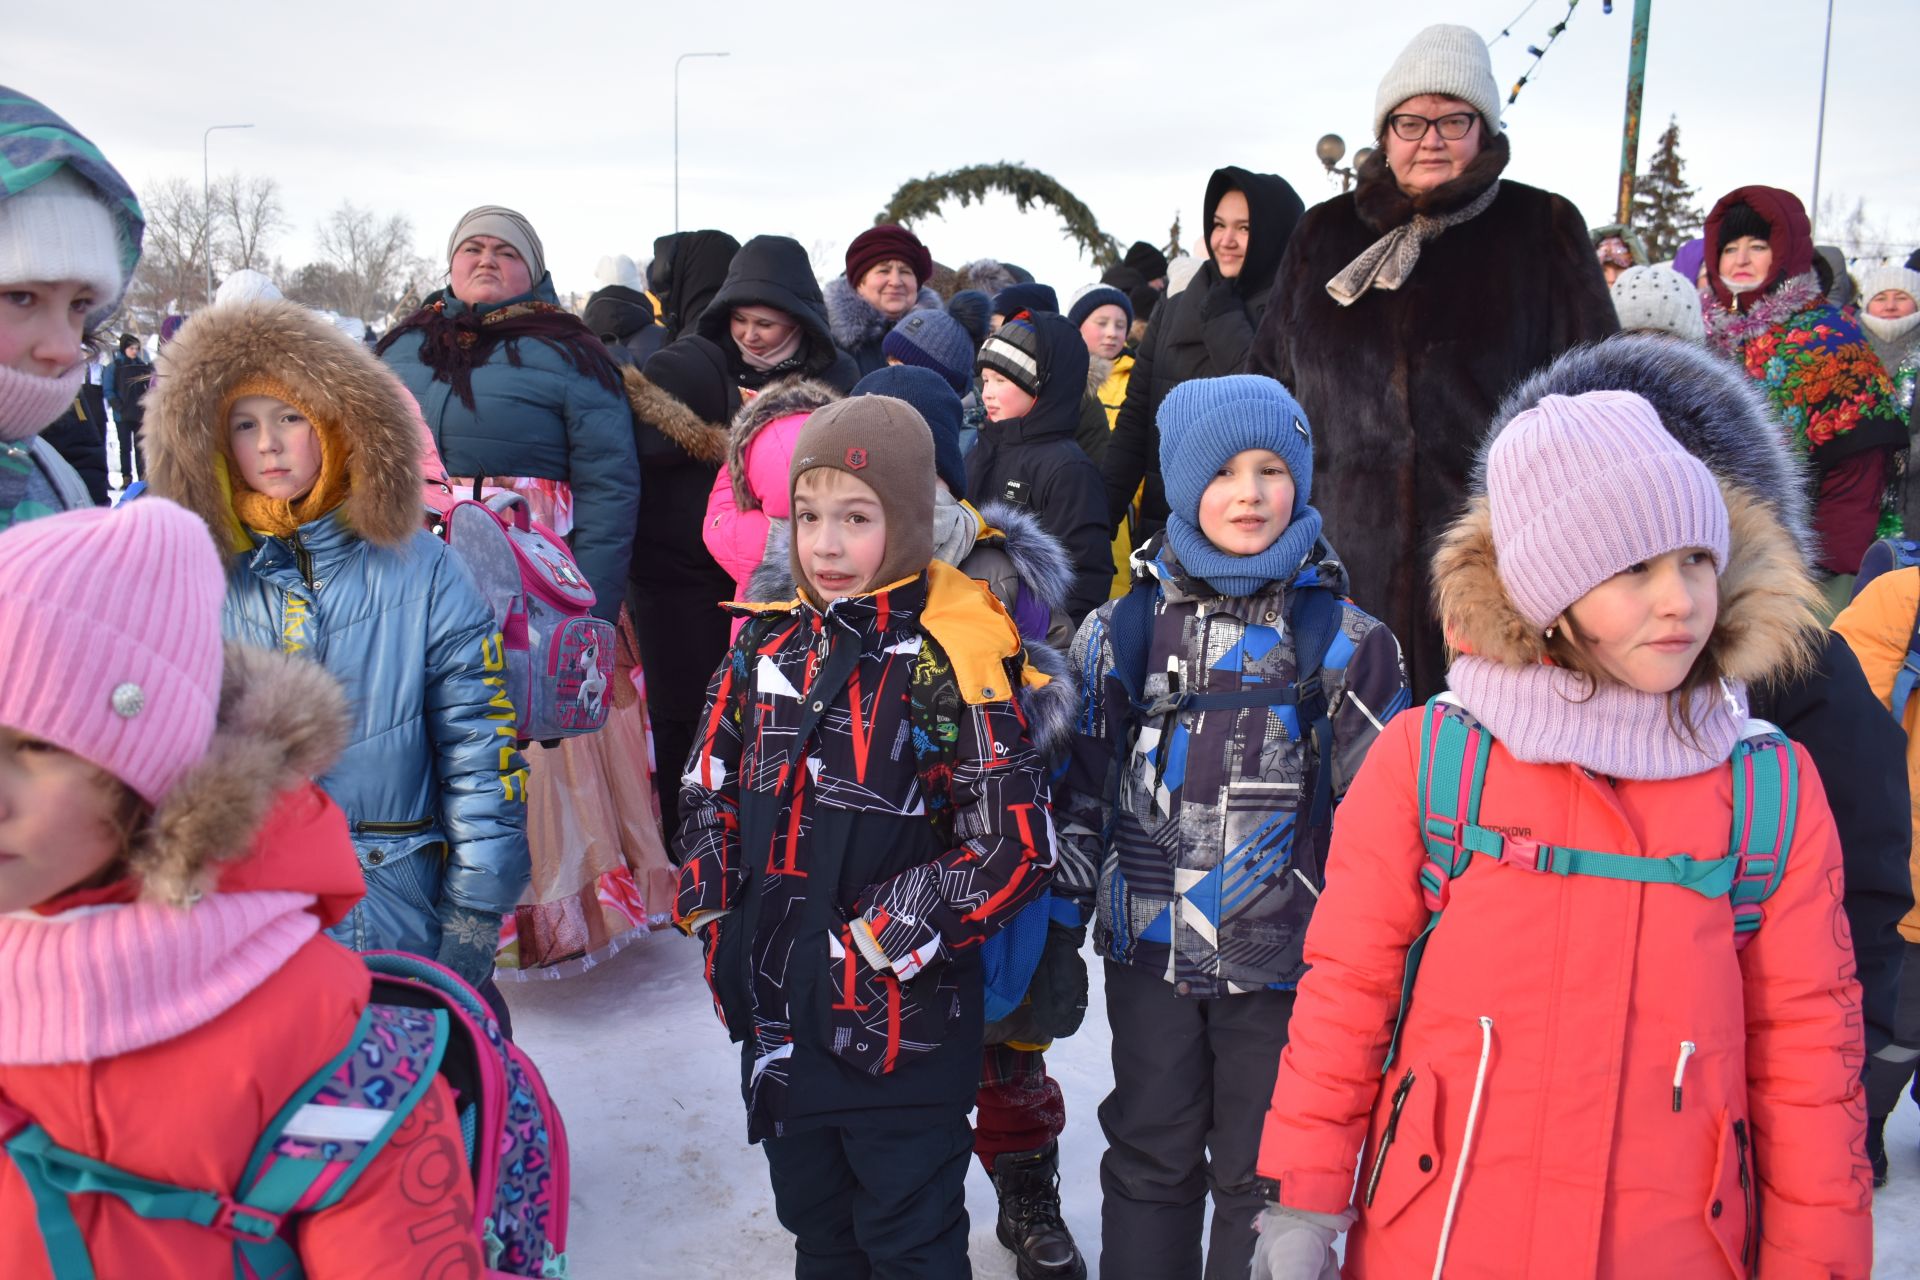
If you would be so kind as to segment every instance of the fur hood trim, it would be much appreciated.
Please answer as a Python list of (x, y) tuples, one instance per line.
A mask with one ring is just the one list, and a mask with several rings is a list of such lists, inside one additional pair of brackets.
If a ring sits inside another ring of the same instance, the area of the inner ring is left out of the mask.
[[(853, 352), (864, 346), (879, 342), (894, 324), (857, 293), (853, 284), (842, 274), (828, 281), (823, 291), (828, 315), (830, 333), (835, 344), (844, 351)], [(942, 299), (930, 288), (922, 284), (912, 310), (939, 310), (943, 308)]]
[(1074, 569), (1062, 543), (1047, 531), (1031, 511), (1002, 502), (990, 501), (979, 506), (977, 513), (984, 528), (977, 545), (999, 545), (1012, 562), (1019, 577), (1048, 608), (1064, 612), (1074, 581)]
[[(1797, 548), (1769, 504), (1722, 478), (1720, 487), (1729, 512), (1729, 561), (1719, 580), (1719, 611), (1708, 645), (1726, 678), (1749, 685), (1811, 671), (1825, 638), (1814, 613), (1820, 595)], [(1435, 604), (1452, 649), (1511, 666), (1535, 666), (1547, 657), (1546, 638), (1514, 606), (1498, 574), (1489, 503), (1480, 493), (1440, 539), (1432, 566)]]
[(1502, 175), (1510, 160), (1510, 145), (1505, 133), (1495, 133), (1459, 176), (1417, 197), (1406, 196), (1386, 166), (1386, 148), (1378, 145), (1361, 169), (1354, 195), (1354, 208), (1364, 226), (1381, 235), (1410, 221), (1417, 214), (1439, 217), (1469, 205)]
[(1737, 485), (1772, 508), (1809, 563), (1814, 563), (1817, 546), (1811, 520), (1805, 462), (1773, 415), (1760, 385), (1734, 364), (1699, 345), (1660, 335), (1623, 334), (1573, 348), (1520, 383), (1504, 398), (1480, 447), (1471, 484), (1476, 492), (1485, 492), (1486, 458), (1493, 441), (1512, 419), (1550, 394), (1574, 396), (1597, 390), (1625, 390), (1646, 398), (1670, 433), (1722, 480)]
[[(744, 455), (749, 444), (764, 427), (779, 419), (801, 414), (809, 414), (844, 397), (836, 388), (822, 381), (795, 377), (769, 384), (757, 397), (742, 406), (736, 414), (727, 439), (725, 455), (737, 508), (742, 511), (759, 509), (761, 504), (748, 488)], [(784, 599), (789, 597), (759, 597), (754, 599)]]
[(727, 460), (728, 426), (704, 421), (682, 401), (648, 379), (637, 367), (625, 366), (622, 373), (626, 395), (636, 420), (652, 424), (664, 436), (700, 462), (718, 464)]
[(348, 495), (341, 509), (346, 523), (363, 539), (382, 546), (400, 546), (423, 526), (421, 440), (409, 396), (398, 379), (364, 346), (317, 313), (287, 301), (249, 301), (208, 308), (193, 316), (157, 357), (155, 386), (145, 412), (145, 447), (153, 469), (152, 489), (199, 514), (229, 551), (245, 550), (251, 543), (232, 509), (224, 411), (229, 390), (251, 376), (265, 376), (285, 384), (303, 408), (352, 443)]
[(1077, 729), (1080, 695), (1070, 664), (1065, 655), (1046, 643), (1026, 640), (1023, 657), (1027, 666), (1048, 677), (1047, 684), (1037, 687), (1023, 683), (1018, 694), (1019, 705), (1027, 720), (1030, 736), (1041, 757), (1050, 763), (1065, 761)]
[(147, 899), (182, 907), (211, 890), (221, 865), (245, 856), (282, 790), (327, 772), (346, 745), (349, 721), (346, 699), (338, 683), (316, 662), (229, 642), (225, 647), (221, 693), (214, 736), (205, 757), (186, 774), (157, 809), (133, 849), (130, 866)]
[(1094, 356), (1090, 352), (1086, 389), (1087, 395), (1097, 399), (1099, 390), (1112, 375), (1116, 361)]

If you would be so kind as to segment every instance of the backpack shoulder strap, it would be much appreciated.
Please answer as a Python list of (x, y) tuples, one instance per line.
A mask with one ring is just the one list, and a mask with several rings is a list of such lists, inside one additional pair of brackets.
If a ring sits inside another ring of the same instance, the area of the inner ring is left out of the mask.
[[(1108, 617), (1108, 642), (1112, 658), (1111, 677), (1118, 681), (1129, 702), (1132, 713), (1137, 714), (1144, 697), (1144, 689), (1158, 585), (1151, 575), (1143, 575), (1136, 579), (1126, 595), (1116, 602)], [(1113, 736), (1113, 726), (1109, 726), (1109, 737)]]
[(1317, 831), (1332, 817), (1332, 754), (1330, 706), (1323, 684), (1324, 660), (1340, 627), (1342, 603), (1327, 587), (1314, 586), (1297, 590), (1289, 620), (1295, 647), (1295, 710), (1301, 732), (1311, 749), (1314, 772), (1314, 789), (1307, 817), (1306, 831)]
[(1731, 762), (1733, 777), (1733, 816), (1729, 853), (1738, 863), (1729, 897), (1733, 908), (1736, 947), (1744, 948), (1764, 920), (1764, 903), (1779, 886), (1787, 865), (1797, 818), (1798, 760), (1794, 748), (1781, 730), (1765, 721), (1750, 721), (1746, 735), (1736, 746)]

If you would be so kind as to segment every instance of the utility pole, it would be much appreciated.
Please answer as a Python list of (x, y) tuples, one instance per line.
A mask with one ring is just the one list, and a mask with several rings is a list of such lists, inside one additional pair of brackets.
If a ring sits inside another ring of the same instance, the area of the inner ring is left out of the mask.
[(1616, 222), (1623, 226), (1630, 226), (1641, 122), (1651, 0), (1635, 0), (1631, 41)]
[(1809, 212), (1811, 233), (1817, 226), (1820, 213), (1819, 197), (1823, 154), (1824, 132), (1824, 120), (1827, 96), (1828, 70), (1830, 58), (1833, 11), (1833, 0), (1828, 0), (1823, 56), (1819, 111), (1816, 138), (1816, 152), (1811, 205)]

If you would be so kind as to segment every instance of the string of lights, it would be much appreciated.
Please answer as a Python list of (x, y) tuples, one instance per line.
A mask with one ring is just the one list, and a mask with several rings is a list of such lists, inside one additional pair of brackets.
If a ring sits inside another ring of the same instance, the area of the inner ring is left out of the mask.
[(1512, 105), (1529, 82), (1534, 78), (1543, 59), (1567, 28), (1580, 0), (1569, 0), (1567, 11), (1563, 18), (1547, 30), (1545, 43), (1541, 45), (1528, 45), (1527, 51), (1534, 59), (1525, 72), (1513, 86), (1506, 105)]
[(1527, 14), (1537, 4), (1539, 0), (1529, 0), (1521, 12), (1511, 19), (1501, 29), (1498, 35), (1487, 41), (1489, 48), (1511, 35), (1511, 28), (1524, 19)]

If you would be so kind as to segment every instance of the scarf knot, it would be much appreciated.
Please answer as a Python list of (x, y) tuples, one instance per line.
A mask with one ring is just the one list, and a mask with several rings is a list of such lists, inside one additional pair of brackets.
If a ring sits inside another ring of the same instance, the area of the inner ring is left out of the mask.
[(1350, 306), (1373, 287), (1390, 291), (1400, 289), (1417, 265), (1424, 244), (1452, 227), (1482, 214), (1496, 199), (1501, 184), (1496, 179), (1478, 197), (1463, 207), (1442, 215), (1415, 214), (1409, 221), (1389, 230), (1330, 280), (1325, 288), (1340, 306)]

